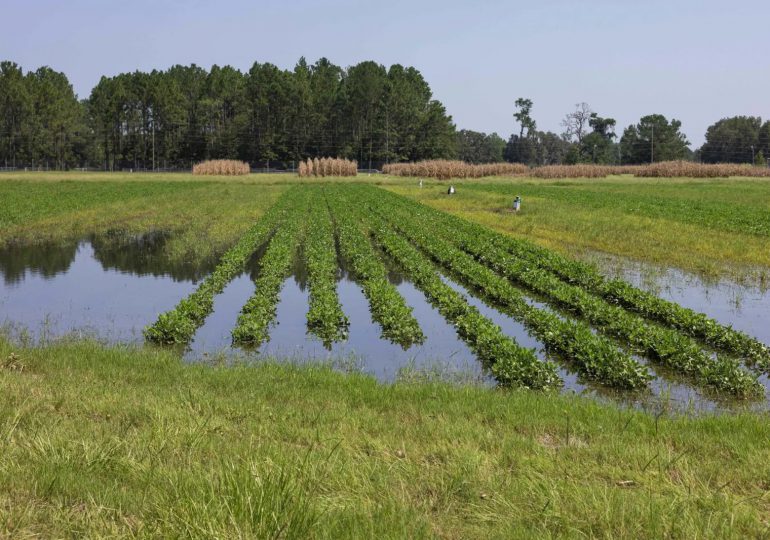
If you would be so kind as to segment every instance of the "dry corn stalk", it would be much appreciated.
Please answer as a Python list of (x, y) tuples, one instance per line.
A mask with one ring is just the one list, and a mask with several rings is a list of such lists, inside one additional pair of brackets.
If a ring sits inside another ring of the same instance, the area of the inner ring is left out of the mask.
[(444, 160), (427, 160), (413, 163), (386, 164), (383, 168), (383, 173), (399, 176), (417, 176), (440, 179), (459, 178), (478, 178), (488, 176), (517, 176), (529, 174), (530, 170), (528, 166), (516, 163), (470, 164), (462, 161)]
[(218, 160), (209, 160), (193, 165), (193, 175), (224, 175), (228, 176), (239, 175), (246, 175), (250, 173), (250, 167), (248, 163), (241, 161), (220, 159)]
[(317, 177), (340, 176), (357, 176), (357, 162), (345, 159), (324, 157), (320, 159), (318, 158), (308, 159), (304, 162), (300, 162), (297, 173), (301, 177)]

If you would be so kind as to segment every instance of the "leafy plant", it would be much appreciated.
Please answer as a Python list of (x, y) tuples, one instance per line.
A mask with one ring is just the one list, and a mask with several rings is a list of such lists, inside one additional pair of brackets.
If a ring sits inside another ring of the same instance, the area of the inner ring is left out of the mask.
[(742, 397), (752, 397), (762, 393), (762, 388), (755, 378), (745, 372), (735, 360), (723, 357), (712, 358), (688, 337), (672, 329), (650, 324), (639, 317), (590, 294), (577, 286), (566, 283), (550, 273), (539, 268), (529, 260), (518, 259), (499, 247), (494, 240), (497, 234), (441, 212), (394, 195), (382, 193), (382, 198), (387, 197), (409, 209), (408, 214), (414, 218), (415, 225), (437, 237), (441, 237), (470, 254), (496, 272), (548, 298), (553, 302), (583, 317), (601, 332), (620, 339), (657, 362), (691, 377), (700, 384)]
[(309, 199), (307, 190), (296, 193), (287, 218), (272, 238), (267, 249), (259, 263), (259, 274), (255, 282), (256, 290), (243, 307), (231, 334), (234, 343), (258, 346), (269, 339), (269, 326), (275, 317), (280, 290), (291, 269), (298, 245), (302, 240), (305, 230), (303, 220), (297, 219), (307, 211)]
[(405, 349), (414, 344), (423, 342), (425, 338), (410, 308), (396, 289), (387, 279), (386, 269), (374, 250), (369, 240), (362, 230), (363, 225), (352, 217), (342, 198), (339, 188), (325, 188), (326, 199), (333, 218), (341, 255), (347, 262), (354, 276), (360, 283), (368, 302), (373, 319), (382, 327), (382, 336), (400, 345)]
[(345, 339), (348, 332), (349, 322), (342, 310), (336, 290), (337, 260), (333, 228), (330, 213), (322, 193), (319, 189), (313, 189), (312, 201), (307, 222), (307, 231), (304, 244), (304, 254), (308, 272), (309, 284), (309, 310), (307, 314), (307, 327), (322, 340), (327, 347), (333, 342)]
[(300, 192), (298, 187), (290, 190), (245, 234), (241, 238), (238, 243), (225, 253), (213, 273), (203, 280), (197, 289), (173, 309), (160, 315), (154, 324), (144, 329), (144, 336), (148, 341), (164, 344), (181, 344), (189, 342), (197, 329), (213, 309), (213, 298), (222, 291), (231, 280), (242, 271), (248, 259), (269, 237), (273, 230), (281, 224)]
[[(470, 305), (463, 296), (443, 282), (429, 261), (405, 240), (393, 231), (373, 213), (358, 216), (364, 218), (371, 226), (371, 233), (376, 242), (399, 264), (406, 274), (445, 318), (454, 325), (459, 335), (477, 355), (484, 365), (490, 369), (501, 385), (540, 389), (551, 389), (560, 387), (562, 382), (553, 363), (540, 361), (532, 350), (521, 347), (511, 338), (503, 334), (500, 328)], [(354, 201), (350, 201), (349, 208), (360, 208)]]
[(368, 198), (369, 210), (390, 218), (391, 225), (439, 264), (464, 283), (479, 291), (487, 298), (524, 323), (548, 349), (555, 351), (574, 363), (584, 377), (612, 387), (631, 389), (645, 388), (651, 377), (647, 369), (606, 339), (593, 334), (586, 324), (576, 321), (563, 320), (552, 312), (532, 306), (508, 281), (429, 231), (422, 221), (416, 221), (414, 211), (406, 212), (396, 204), (384, 203), (380, 200)]

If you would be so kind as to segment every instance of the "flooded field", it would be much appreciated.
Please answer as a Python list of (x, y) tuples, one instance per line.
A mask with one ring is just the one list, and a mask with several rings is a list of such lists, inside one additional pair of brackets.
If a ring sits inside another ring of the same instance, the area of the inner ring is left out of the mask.
[(683, 272), (674, 268), (662, 268), (652, 265), (604, 255), (598, 263), (605, 274), (622, 279), (640, 288), (693, 310), (705, 313), (721, 323), (730, 325), (766, 343), (770, 343), (770, 287), (759, 284), (743, 285), (730, 280), (718, 279), (705, 280), (697, 276)]
[[(213, 269), (214, 262), (199, 264), (169, 264), (163, 252), (164, 236), (154, 234), (135, 241), (112, 243), (90, 239), (68, 245), (16, 246), (0, 251), (0, 323), (14, 339), (35, 344), (68, 335), (96, 337), (109, 343), (143, 343), (142, 329), (195, 289), (198, 282)], [(245, 300), (253, 293), (258, 264), (255, 256), (246, 271), (234, 279), (214, 301), (214, 310), (181, 354), (189, 362), (276, 357), (299, 361), (330, 361), (339, 369), (361, 370), (387, 382), (400, 377), (426, 377), (493, 385), (495, 380), (482, 369), (473, 352), (415, 286), (392, 268), (388, 277), (412, 309), (427, 339), (421, 344), (404, 348), (382, 337), (380, 327), (372, 319), (366, 299), (359, 284), (343, 268), (337, 286), (342, 307), (350, 322), (348, 339), (327, 347), (307, 330), (308, 290), (305, 269), (297, 263), (281, 290), (275, 325), (270, 328), (270, 340), (257, 350), (231, 346), (231, 331)], [(611, 272), (659, 295), (706, 314), (766, 342), (770, 342), (770, 325), (766, 324), (770, 306), (770, 292), (725, 282), (705, 283), (697, 278), (674, 270), (653, 272), (648, 268), (630, 264), (623, 268), (616, 260)], [(567, 364), (554, 357), (565, 385), (564, 391), (588, 393), (646, 408), (670, 407), (677, 410), (767, 408), (767, 401), (747, 405), (717, 401), (678, 377), (656, 367), (651, 396), (629, 395), (582, 383)], [(444, 276), (443, 281), (468, 298), (469, 302), (521, 345), (536, 350), (540, 359), (549, 356), (544, 347), (521, 323), (475, 297), (469, 290)], [(548, 307), (538, 299), (528, 298), (533, 305)], [(760, 378), (767, 389), (767, 377)]]
[[(3, 326), (15, 337), (36, 343), (67, 335), (92, 336), (109, 342), (143, 343), (142, 330), (161, 313), (170, 309), (182, 298), (193, 291), (206, 269), (165, 265), (159, 246), (150, 244), (129, 248), (133, 256), (114, 257), (93, 241), (83, 241), (73, 245), (16, 247), (0, 251), (0, 310)], [(258, 357), (283, 357), (296, 360), (334, 359), (373, 374), (382, 380), (393, 380), (402, 368), (414, 368), (477, 381), (490, 381), (481, 371), (474, 355), (457, 336), (454, 330), (411, 284), (394, 272), (388, 276), (413, 309), (427, 338), (424, 343), (404, 349), (380, 336), (380, 328), (372, 321), (367, 301), (358, 285), (343, 271), (337, 284), (341, 302), (351, 322), (348, 340), (328, 347), (307, 331), (305, 317), (308, 307), (307, 277), (299, 264), (282, 288), (275, 325), (271, 329), (269, 341), (257, 350), (231, 347), (231, 330), (246, 299), (253, 293), (256, 263), (253, 259), (248, 271), (235, 278), (215, 300), (214, 309), (183, 354), (187, 362), (203, 361), (219, 355)], [(537, 346), (520, 327), (518, 339), (533, 347)]]

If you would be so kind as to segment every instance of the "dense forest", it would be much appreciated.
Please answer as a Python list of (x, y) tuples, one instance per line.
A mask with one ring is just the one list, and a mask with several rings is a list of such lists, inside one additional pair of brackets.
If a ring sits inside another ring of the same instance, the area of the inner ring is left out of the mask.
[(65, 75), (46, 68), (24, 74), (19, 66), (8, 61), (0, 65), (0, 161), (7, 166), (91, 167), (140, 169), (189, 167), (191, 163), (210, 158), (235, 158), (260, 166), (288, 166), (308, 156), (338, 156), (355, 159), (361, 164), (452, 157), (455, 152), (455, 128), (443, 105), (434, 99), (429, 86), (417, 69), (395, 65), (388, 69), (373, 62), (363, 62), (344, 70), (323, 58), (310, 65), (302, 58), (291, 72), (269, 64), (255, 63), (246, 74), (231, 67), (214, 67), (209, 71), (197, 66), (176, 66), (164, 71), (123, 73), (113, 77), (102, 77), (87, 100), (78, 101)]
[(601, 117), (583, 102), (565, 116), (563, 134), (537, 130), (532, 99), (516, 99), (513, 118), (519, 129), (506, 140), (498, 135), (456, 129), (444, 106), (433, 98), (431, 88), (417, 69), (394, 64), (389, 68), (368, 60), (344, 69), (323, 58), (310, 65), (302, 57), (292, 70), (283, 70), (270, 63), (256, 63), (245, 73), (231, 67), (174, 66), (164, 71), (123, 73), (112, 77), (102, 77), (87, 99), (79, 100), (65, 74), (46, 67), (27, 72), (11, 61), (0, 62), (0, 167), (121, 169), (189, 169), (193, 163), (211, 158), (239, 159), (257, 167), (291, 168), (306, 157), (333, 156), (357, 160), (362, 168), (380, 167), (383, 163), (454, 157), (473, 163), (508, 161), (537, 165), (568, 163), (644, 163), (674, 159), (694, 159), (709, 162), (753, 162), (762, 165), (770, 154), (770, 123), (753, 116), (723, 119), (709, 127), (704, 146), (692, 152), (677, 120), (652, 113), (616, 136), (614, 119)]

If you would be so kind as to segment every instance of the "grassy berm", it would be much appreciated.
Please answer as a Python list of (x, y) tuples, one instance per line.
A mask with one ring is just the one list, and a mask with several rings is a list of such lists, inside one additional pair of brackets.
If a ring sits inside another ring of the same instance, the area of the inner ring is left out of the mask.
[(29, 350), (0, 339), (0, 537), (395, 538), (480, 538), (581, 537), (630, 538), (760, 538), (770, 534), (770, 424), (766, 415), (658, 416), (602, 404), (587, 398), (520, 391), (510, 392), (414, 379), (385, 386), (364, 375), (338, 373), (329, 367), (268, 363), (228, 366), (182, 364), (173, 354), (150, 349), (108, 348), (94, 342), (63, 342)]

